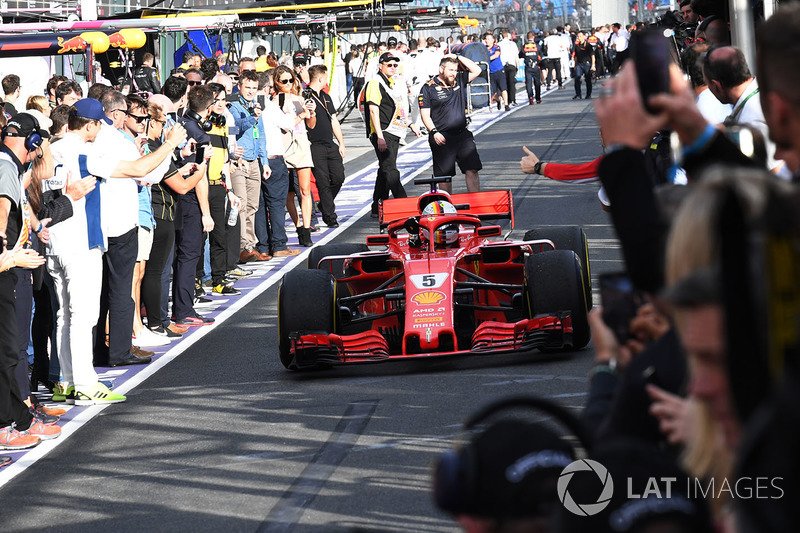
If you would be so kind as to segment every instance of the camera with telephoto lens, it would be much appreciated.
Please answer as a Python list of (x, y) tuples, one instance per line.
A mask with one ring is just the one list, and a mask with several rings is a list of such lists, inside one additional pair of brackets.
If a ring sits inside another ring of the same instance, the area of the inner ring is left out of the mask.
[(651, 29), (669, 29), (673, 31), (678, 55), (686, 47), (686, 43), (694, 39), (696, 25), (685, 22), (680, 12), (676, 10), (674, 11), (667, 11), (661, 16), (656, 18), (655, 22), (649, 25)]

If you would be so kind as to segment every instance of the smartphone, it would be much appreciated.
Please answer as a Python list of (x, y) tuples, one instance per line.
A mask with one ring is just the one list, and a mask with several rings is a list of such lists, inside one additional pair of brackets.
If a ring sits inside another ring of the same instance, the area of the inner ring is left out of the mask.
[(195, 148), (195, 163), (199, 165), (205, 162), (205, 147), (209, 145), (208, 144), (197, 144)]
[(620, 344), (624, 344), (630, 337), (630, 322), (635, 316), (639, 307), (644, 303), (644, 296), (640, 291), (636, 290), (629, 276), (623, 272), (616, 273), (600, 274), (599, 279), (600, 292), (603, 311), (602, 319), (612, 331)]
[(265, 95), (258, 95), (257, 98), (257, 102), (263, 112), (266, 106), (265, 103), (266, 99)]
[(646, 110), (651, 114), (655, 111), (649, 107), (648, 102), (651, 95), (669, 92), (670, 82), (669, 67), (671, 60), (669, 39), (660, 31), (652, 30), (637, 31), (632, 33), (630, 41), (630, 56), (634, 62), (641, 96)]

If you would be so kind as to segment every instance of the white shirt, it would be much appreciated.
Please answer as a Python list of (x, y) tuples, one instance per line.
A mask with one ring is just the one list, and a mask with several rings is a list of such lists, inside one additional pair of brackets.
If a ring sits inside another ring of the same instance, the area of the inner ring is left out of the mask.
[(417, 55), (414, 74), (417, 78), (415, 84), (422, 84), (427, 83), (433, 77), (438, 75), (439, 71), (439, 63), (444, 55), (436, 48), (427, 48)]
[(501, 40), (498, 44), (501, 52), (500, 58), (504, 66), (507, 65), (518, 66), (519, 56), (519, 50), (517, 46), (509, 37)]
[(774, 143), (769, 140), (769, 133), (765, 118), (762, 110), (760, 94), (758, 93), (752, 94), (759, 89), (757, 81), (755, 77), (748, 85), (733, 107), (733, 115), (736, 122), (742, 124), (746, 124), (755, 128), (760, 131), (763, 136), (766, 143), (768, 169), (772, 169), (779, 165), (782, 161), (774, 158), (776, 147)]
[(277, 104), (271, 100), (265, 100), (265, 107), (259, 119), (262, 123), (264, 127), (267, 153), (269, 157), (278, 156), (283, 156), (285, 152), (281, 129), (288, 131), (293, 130), (295, 121), (294, 116), (284, 113)]
[(561, 58), (561, 51), (562, 41), (560, 35), (551, 35), (545, 38), (544, 42), (547, 52), (547, 58)]
[(629, 44), (630, 34), (626, 29), (621, 28), (611, 36), (611, 44), (615, 46), (616, 51), (619, 52), (623, 51), (627, 49)]
[[(118, 237), (138, 226), (138, 213), (139, 205), (137, 180), (146, 183), (158, 183), (163, 177), (169, 165), (168, 159), (146, 176), (138, 178), (112, 178), (100, 182), (103, 230), (106, 237)], [(104, 122), (93, 145), (99, 154), (113, 154), (117, 161), (134, 161), (142, 157), (133, 142), (120, 131)]]
[[(87, 168), (92, 175), (98, 178), (106, 179), (110, 177), (117, 165), (118, 161), (115, 157), (106, 157), (99, 154), (91, 143), (86, 143), (77, 135), (73, 133), (66, 133), (63, 138), (51, 145), (51, 151), (56, 168), (53, 177), (42, 181), (43, 190), (54, 190), (61, 189), (65, 186), (68, 175), (72, 173), (72, 181), (81, 180), (79, 161), (79, 155), (87, 155)], [(50, 228), (50, 241), (47, 246), (47, 254), (64, 255), (77, 250), (88, 251), (88, 233), (85, 208), (85, 198), (72, 202), (73, 212), (72, 216)]]
[(569, 33), (565, 33), (560, 35), (561, 39), (561, 44), (560, 53), (563, 59), (564, 56), (569, 57), (573, 42), (571, 37)]
[(360, 72), (363, 61), (363, 55), (359, 55), (361, 56), (351, 58), (348, 65), (351, 72), (354, 77), (364, 77), (364, 72)]
[(707, 87), (697, 97), (696, 102), (699, 110), (708, 123), (715, 125), (722, 123), (731, 114), (733, 107), (729, 104), (724, 104), (719, 101)]

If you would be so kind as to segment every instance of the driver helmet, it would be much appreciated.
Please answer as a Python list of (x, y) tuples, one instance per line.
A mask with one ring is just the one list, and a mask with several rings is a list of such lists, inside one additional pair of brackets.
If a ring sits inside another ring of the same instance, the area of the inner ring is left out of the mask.
[[(432, 239), (427, 229), (423, 227), (422, 232), (424, 236), (427, 240), (435, 245), (445, 245), (457, 243), (459, 236), (459, 229), (458, 224), (450, 224), (438, 227), (435, 231)], [(443, 200), (435, 200), (427, 205), (422, 212), (422, 216), (434, 216), (456, 214), (457, 210), (451, 203)]]

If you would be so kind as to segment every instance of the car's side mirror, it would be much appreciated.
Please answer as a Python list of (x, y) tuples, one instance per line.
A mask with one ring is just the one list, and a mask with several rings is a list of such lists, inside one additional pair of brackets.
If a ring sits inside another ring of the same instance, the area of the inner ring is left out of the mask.
[(477, 236), (482, 237), (488, 237), (497, 236), (501, 235), (501, 227), (496, 225), (491, 226), (483, 226), (476, 228), (475, 232)]

